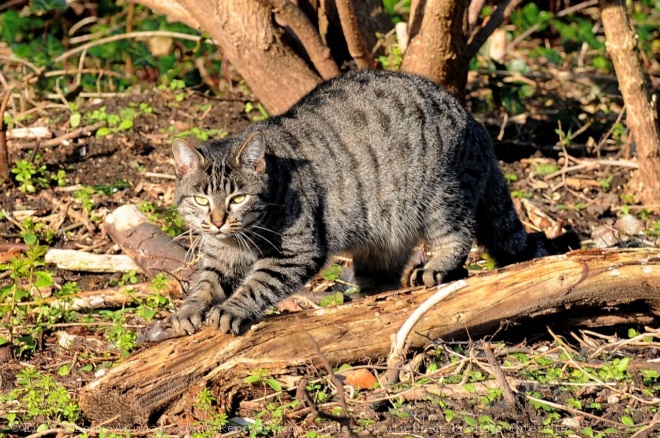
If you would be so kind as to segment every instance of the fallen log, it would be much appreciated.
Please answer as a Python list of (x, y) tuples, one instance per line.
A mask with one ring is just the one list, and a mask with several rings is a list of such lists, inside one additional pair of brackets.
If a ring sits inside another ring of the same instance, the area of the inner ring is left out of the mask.
[[(319, 368), (322, 363), (307, 336), (312, 335), (331, 364), (372, 362), (386, 358), (392, 345), (391, 340), (412, 312), (437, 291), (433, 289), (409, 289), (372, 296), (344, 305), (270, 318), (254, 326), (245, 335), (236, 337), (207, 329), (194, 335), (167, 340), (136, 354), (81, 390), (80, 404), (85, 415), (98, 423), (115, 418), (110, 424), (126, 426), (153, 423), (162, 414), (173, 415), (190, 408), (199, 389), (211, 384), (223, 406), (231, 406), (234, 398), (245, 387), (244, 378), (258, 368), (267, 369), (272, 377), (298, 374), (298, 369), (314, 364)], [(564, 255), (534, 260), (468, 279), (467, 286), (455, 292), (425, 314), (416, 324), (408, 338), (410, 348), (420, 348), (431, 340), (474, 337), (492, 333), (509, 322), (521, 324), (545, 317), (551, 323), (561, 323), (560, 316), (586, 312), (609, 315), (621, 311), (630, 316), (629, 308), (645, 306), (647, 315), (660, 315), (660, 250), (655, 249), (577, 251)], [(307, 333), (301, 332), (294, 318), (299, 318)]]
[(160, 272), (167, 272), (182, 282), (188, 280), (194, 270), (186, 260), (186, 250), (175, 242), (158, 227), (150, 222), (142, 212), (134, 205), (125, 205), (115, 209), (112, 213), (107, 215), (103, 225), (104, 230), (114, 242), (120, 246), (124, 254), (128, 255), (142, 270), (148, 277), (153, 277)]

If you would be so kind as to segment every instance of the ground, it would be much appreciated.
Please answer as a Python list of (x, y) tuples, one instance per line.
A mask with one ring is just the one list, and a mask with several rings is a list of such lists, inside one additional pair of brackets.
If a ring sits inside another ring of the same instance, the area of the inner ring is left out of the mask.
[[(14, 117), (9, 130), (13, 178), (2, 185), (0, 231), (1, 294), (6, 315), (0, 325), (0, 429), (11, 435), (30, 435), (41, 423), (53, 435), (145, 435), (145, 431), (106, 428), (102, 431), (82, 415), (77, 405), (78, 390), (133, 352), (151, 345), (140, 343), (137, 334), (155, 320), (165, 320), (180, 303), (180, 296), (167, 296), (161, 283), (137, 272), (98, 274), (59, 269), (43, 263), (43, 247), (76, 249), (99, 254), (117, 254), (121, 251), (100, 226), (106, 215), (120, 205), (134, 204), (169, 235), (180, 235), (185, 229), (173, 209), (174, 168), (169, 146), (175, 134), (200, 142), (230, 134), (264, 116), (254, 96), (234, 85), (219, 97), (174, 85), (158, 87), (139, 86), (126, 93), (78, 101), (77, 107), (58, 105), (41, 106), (28, 117)], [(559, 321), (547, 328), (512, 326), (487, 339), (498, 366), (517, 391), (514, 404), (504, 398), (505, 387), (486, 356), (483, 338), (434, 340), (424, 350), (409, 353), (401, 382), (385, 391), (372, 388), (374, 376), (382, 377), (384, 361), (356, 364), (343, 374), (350, 425), (358, 436), (657, 436), (660, 432), (660, 366), (657, 359), (659, 321), (642, 307), (640, 321), (612, 327), (565, 326)], [(562, 227), (578, 231), (584, 248), (623, 246), (657, 246), (660, 224), (659, 205), (640, 205), (636, 197), (634, 145), (618, 114), (623, 110), (614, 75), (584, 70), (562, 73), (529, 60), (536, 73), (478, 69), (470, 73), (468, 107), (488, 128), (521, 218), (529, 230), (559, 234)], [(221, 426), (223, 436), (336, 436), (341, 424), (330, 419), (318, 420), (309, 405), (304, 406), (282, 382), (268, 377), (268, 370), (255, 369), (235, 405), (218, 410), (218, 394), (204, 390), (189, 411), (162, 427), (161, 433), (175, 435), (194, 429), (205, 437)], [(51, 296), (68, 301), (82, 292), (151, 282), (151, 295), (119, 307), (77, 311), (56, 309), (43, 301)], [(350, 260), (339, 258), (306, 287), (305, 299), (324, 306), (356, 299), (350, 284)], [(319, 410), (337, 415), (341, 399), (324, 369), (299, 369), (308, 380), (307, 391)], [(99, 122), (107, 125), (50, 146), (42, 141), (11, 139), (13, 128), (46, 126), (55, 138)], [(472, 275), (494, 267), (477, 247), (468, 262)], [(225, 415), (250, 426), (236, 430), (225, 423)]]

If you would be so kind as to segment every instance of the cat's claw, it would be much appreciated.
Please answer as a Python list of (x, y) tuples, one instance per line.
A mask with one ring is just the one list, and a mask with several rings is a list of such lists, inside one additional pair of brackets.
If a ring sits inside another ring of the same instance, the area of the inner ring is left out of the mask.
[(192, 334), (196, 332), (201, 331), (203, 326), (202, 321), (202, 310), (199, 305), (190, 303), (188, 304), (184, 304), (171, 318), (172, 325), (175, 332), (181, 334)]
[(243, 316), (239, 315), (222, 305), (216, 305), (211, 309), (207, 315), (206, 322), (207, 325), (216, 329), (224, 333), (229, 333), (234, 335), (238, 335), (242, 324), (245, 319)]

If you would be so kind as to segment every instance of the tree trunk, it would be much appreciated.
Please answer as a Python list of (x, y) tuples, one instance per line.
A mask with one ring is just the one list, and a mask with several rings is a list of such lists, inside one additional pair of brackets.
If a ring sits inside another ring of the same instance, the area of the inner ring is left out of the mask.
[[(271, 318), (254, 326), (246, 335), (236, 337), (208, 329), (194, 335), (165, 341), (136, 354), (81, 390), (80, 404), (86, 416), (98, 423), (119, 416), (112, 424), (127, 426), (155, 422), (160, 414), (175, 415), (191, 407), (199, 390), (209, 385), (215, 388), (218, 399), (225, 407), (232, 405), (233, 399), (246, 385), (244, 378), (258, 368), (267, 369), (272, 377), (299, 375), (299, 369), (313, 365), (323, 368), (322, 363), (305, 332), (301, 332), (294, 319), (299, 318), (304, 328), (318, 343), (330, 364), (376, 362), (386, 357), (391, 349), (391, 335), (396, 334), (412, 312), (437, 292), (433, 289), (405, 290), (371, 296), (345, 305)], [(421, 348), (431, 340), (474, 337), (490, 334), (504, 327), (533, 322), (543, 325), (562, 324), (558, 315), (576, 317), (581, 311), (591, 316), (624, 314), (624, 319), (640, 314), (647, 323), (651, 312), (660, 313), (660, 249), (639, 249), (614, 251), (578, 251), (564, 255), (538, 259), (467, 280), (468, 286), (455, 292), (420, 318), (408, 336), (409, 348)], [(594, 317), (588, 320), (593, 324), (599, 320)]]
[(401, 70), (422, 75), (442, 85), (453, 95), (463, 102), (465, 86), (467, 81), (468, 66), (466, 38), (463, 32), (463, 23), (468, 2), (456, 0), (414, 0), (411, 9), (411, 16), (409, 27), (410, 43), (405, 53)]
[(265, 2), (252, 0), (131, 0), (206, 32), (210, 35), (271, 115), (283, 113), (321, 81), (321, 77), (310, 68), (282, 39), (283, 31), (273, 22), (271, 9)]
[(652, 203), (660, 198), (660, 127), (658, 119), (657, 94), (655, 101), (651, 96), (649, 81), (637, 51), (637, 36), (628, 16), (624, 0), (600, 0), (601, 17), (606, 37), (607, 50), (612, 58), (619, 84), (626, 108), (628, 124), (636, 144), (639, 163), (640, 167), (639, 172), (643, 186), (642, 197), (644, 201)]

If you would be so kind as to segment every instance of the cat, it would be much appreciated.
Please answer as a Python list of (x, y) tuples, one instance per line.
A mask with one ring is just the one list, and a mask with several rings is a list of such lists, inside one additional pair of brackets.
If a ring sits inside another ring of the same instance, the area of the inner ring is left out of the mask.
[(569, 250), (539, 234), (527, 234), (517, 216), (485, 128), (473, 119), (457, 100), (432, 81), (410, 74), (381, 71), (359, 71), (325, 82), (306, 95), (285, 114), (254, 124), (226, 139), (206, 143), (197, 150), (182, 139), (174, 139), (172, 146), (177, 176), (175, 199), (180, 213), (192, 231), (202, 236), (200, 274), (192, 292), (172, 318), (175, 332), (194, 333), (207, 324), (226, 333), (239, 334), (244, 324), (259, 319), (265, 310), (299, 290), (337, 252), (352, 253), (355, 281), (362, 291), (396, 289), (414, 246), (423, 238), (438, 252), (414, 277), (414, 283), (430, 286), (466, 275), (463, 265), (475, 238), (500, 266)]

